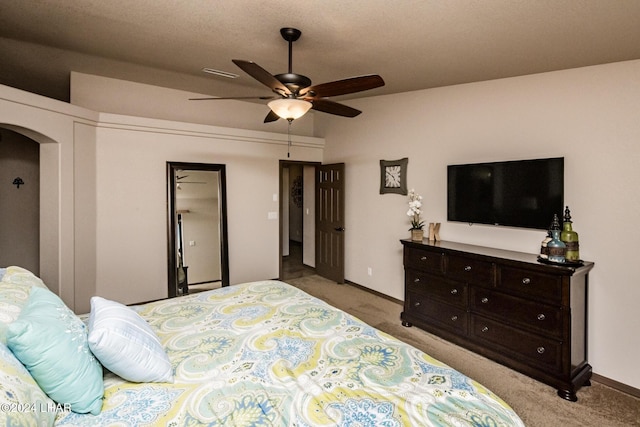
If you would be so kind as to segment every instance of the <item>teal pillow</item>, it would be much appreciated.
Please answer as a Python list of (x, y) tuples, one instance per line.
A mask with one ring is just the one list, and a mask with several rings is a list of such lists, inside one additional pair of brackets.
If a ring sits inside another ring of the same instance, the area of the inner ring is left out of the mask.
[(7, 331), (7, 345), (27, 369), (44, 392), (52, 399), (60, 404), (69, 404), (72, 412), (100, 414), (104, 389), (102, 367), (90, 351), (87, 340), (86, 326), (64, 303), (59, 297), (48, 290), (33, 286), (26, 306), (22, 310), (17, 320), (10, 324)]
[(169, 359), (157, 336), (146, 321), (130, 308), (117, 302), (94, 296), (91, 300), (91, 310), (88, 325), (89, 332), (88, 339), (90, 349), (103, 366), (124, 379), (134, 382), (173, 382), (173, 370)]

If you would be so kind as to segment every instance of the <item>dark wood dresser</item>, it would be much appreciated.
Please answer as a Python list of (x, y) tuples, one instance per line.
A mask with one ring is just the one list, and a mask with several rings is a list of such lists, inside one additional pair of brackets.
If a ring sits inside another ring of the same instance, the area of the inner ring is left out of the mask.
[(582, 386), (590, 384), (592, 369), (586, 360), (587, 346), (587, 294), (588, 274), (594, 264), (586, 261), (583, 266), (572, 267), (543, 264), (537, 261), (537, 255), (443, 241), (436, 242), (400, 240), (404, 247), (405, 293), (404, 311), (401, 316), (403, 326), (414, 325), (489, 358), (558, 389), (558, 395), (568, 400), (577, 401), (576, 391)]

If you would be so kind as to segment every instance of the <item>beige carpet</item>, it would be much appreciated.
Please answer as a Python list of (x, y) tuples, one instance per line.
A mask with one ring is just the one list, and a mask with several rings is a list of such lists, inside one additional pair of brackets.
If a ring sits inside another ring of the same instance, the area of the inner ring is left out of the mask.
[(527, 427), (582, 427), (586, 426), (615, 427), (640, 426), (640, 399), (598, 383), (592, 380), (592, 386), (581, 388), (578, 392), (578, 402), (569, 402), (557, 396), (555, 389), (444, 340), (414, 327), (406, 328), (401, 325), (400, 316), (403, 307), (395, 302), (376, 295), (358, 287), (346, 284), (340, 285), (318, 276), (310, 276), (286, 280), (291, 284), (357, 317), (363, 321), (395, 337), (416, 347), (479, 382), (504, 399), (519, 415)]

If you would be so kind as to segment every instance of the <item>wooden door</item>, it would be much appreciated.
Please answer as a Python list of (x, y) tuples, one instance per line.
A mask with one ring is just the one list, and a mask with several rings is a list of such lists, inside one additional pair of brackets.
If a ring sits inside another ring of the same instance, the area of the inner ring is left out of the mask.
[(344, 176), (345, 166), (343, 162), (337, 164), (319, 165), (317, 169), (316, 180), (316, 273), (338, 283), (344, 283), (344, 242), (345, 224), (344, 213), (345, 185)]

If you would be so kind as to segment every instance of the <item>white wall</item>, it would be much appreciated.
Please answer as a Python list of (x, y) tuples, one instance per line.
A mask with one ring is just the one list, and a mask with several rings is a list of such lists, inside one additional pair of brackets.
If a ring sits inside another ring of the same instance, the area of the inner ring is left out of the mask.
[[(226, 164), (230, 284), (278, 277), (279, 224), (277, 219), (268, 219), (268, 212), (278, 212), (278, 202), (272, 199), (279, 191), (279, 160), (287, 157), (287, 135), (107, 114), (101, 114), (96, 143), (96, 173), (97, 225), (96, 242), (97, 254), (96, 291), (98, 295), (128, 303), (167, 297), (167, 264), (166, 161)], [(290, 157), (297, 160), (318, 161), (322, 157), (323, 141), (316, 138), (294, 136)]]
[[(84, 283), (84, 289), (90, 289), (96, 284), (93, 276), (86, 277), (87, 269), (94, 272), (95, 245), (84, 246), (83, 238), (75, 238), (87, 231), (91, 234), (94, 218), (83, 214), (92, 209), (93, 202), (84, 190), (93, 184), (92, 175), (85, 176), (87, 168), (94, 164), (89, 156), (92, 147), (87, 147), (86, 140), (92, 146), (91, 131), (88, 135), (86, 126), (94, 124), (98, 116), (95, 112), (5, 86), (0, 85), (0, 126), (15, 131), (40, 143), (40, 275), (50, 289), (59, 294), (70, 307), (74, 307), (76, 296), (76, 283)], [(76, 222), (76, 212), (79, 216)]]
[[(533, 253), (537, 253), (545, 232), (520, 229), (446, 222), (446, 168), (447, 164), (565, 156), (565, 203), (570, 206), (575, 230), (579, 233), (582, 258), (596, 263), (590, 275), (588, 317), (588, 358), (596, 373), (640, 389), (640, 371), (636, 368), (640, 355), (640, 334), (635, 333), (640, 287), (633, 275), (640, 233), (637, 223), (640, 210), (640, 167), (640, 60), (613, 64), (370, 98), (353, 101), (353, 106), (363, 110), (363, 114), (352, 121), (318, 115), (316, 133), (326, 138), (324, 162), (346, 162), (346, 279), (403, 300), (402, 248), (398, 240), (409, 237), (406, 196), (379, 195), (379, 161), (409, 157), (408, 186), (424, 196), (425, 222), (442, 222), (441, 239)], [(373, 269), (373, 276), (366, 275), (370, 265)]]
[[(230, 283), (278, 277), (278, 220), (267, 220), (268, 212), (278, 211), (278, 202), (273, 202), (273, 194), (278, 194), (279, 161), (287, 156), (287, 135), (281, 134), (100, 113), (0, 85), (0, 126), (13, 130), (40, 142), (41, 170), (40, 273), (49, 287), (61, 295), (64, 301), (77, 312), (88, 312), (90, 296), (99, 295), (126, 303), (162, 298), (167, 296), (167, 272), (166, 161), (223, 163), (227, 165), (227, 186)], [(324, 143), (322, 139), (292, 135), (291, 160), (321, 161)], [(149, 98), (148, 102), (155, 103), (163, 100)]]

